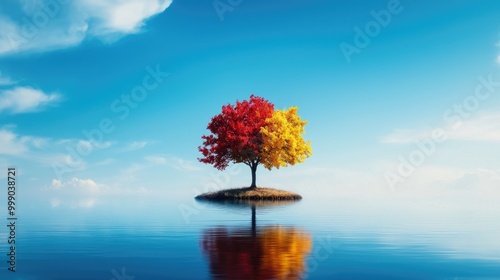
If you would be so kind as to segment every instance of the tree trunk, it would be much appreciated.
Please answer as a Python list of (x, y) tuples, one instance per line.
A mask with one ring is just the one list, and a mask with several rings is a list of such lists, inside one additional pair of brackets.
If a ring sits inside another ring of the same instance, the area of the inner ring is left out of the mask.
[(252, 175), (252, 185), (249, 187), (253, 189), (257, 187), (256, 184), (256, 172), (258, 164), (256, 163), (252, 163), (251, 167)]

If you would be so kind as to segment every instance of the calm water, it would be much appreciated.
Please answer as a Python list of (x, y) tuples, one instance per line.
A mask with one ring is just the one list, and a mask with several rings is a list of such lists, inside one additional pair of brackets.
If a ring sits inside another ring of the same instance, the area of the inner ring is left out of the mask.
[[(7, 272), (5, 242), (2, 243), (1, 279), (114, 279), (118, 280), (167, 279), (500, 279), (500, 252), (497, 214), (488, 210), (466, 211), (451, 207), (453, 200), (436, 202), (420, 202), (410, 199), (392, 204), (374, 198), (343, 195), (326, 198), (313, 191), (300, 202), (284, 205), (256, 205), (253, 217), (251, 205), (226, 205), (197, 203), (188, 192), (166, 198), (157, 195), (134, 198), (114, 198), (106, 197), (77, 200), (69, 203), (43, 198), (25, 198), (19, 207), (17, 273)], [(2, 241), (7, 238), (2, 229)]]

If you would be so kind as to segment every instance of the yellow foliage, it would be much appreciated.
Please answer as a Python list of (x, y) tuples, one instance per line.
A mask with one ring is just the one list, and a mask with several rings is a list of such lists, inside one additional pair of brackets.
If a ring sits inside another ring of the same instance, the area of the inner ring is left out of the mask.
[(284, 167), (302, 162), (312, 154), (311, 144), (310, 141), (305, 141), (302, 136), (305, 132), (304, 128), (308, 121), (301, 120), (297, 113), (299, 107), (291, 107), (288, 109), (274, 111), (272, 116), (266, 120), (266, 124), (260, 130), (263, 140), (261, 155), (261, 162), (267, 169)]
[(273, 275), (272, 279), (302, 279), (301, 275), (306, 271), (305, 262), (306, 258), (311, 250), (311, 241), (310, 236), (306, 233), (292, 228), (274, 227), (264, 228), (264, 230), (259, 236), (263, 252), (261, 257), (262, 261), (262, 265), (259, 269), (266, 275)]

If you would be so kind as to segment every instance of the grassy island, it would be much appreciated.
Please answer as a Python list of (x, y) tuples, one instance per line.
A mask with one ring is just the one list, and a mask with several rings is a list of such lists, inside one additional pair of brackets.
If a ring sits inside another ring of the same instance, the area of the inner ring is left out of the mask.
[(303, 198), (299, 195), (292, 192), (274, 189), (270, 188), (258, 187), (253, 188), (251, 187), (240, 188), (228, 189), (212, 192), (207, 193), (196, 196), (196, 199), (201, 200), (219, 201), (230, 200), (239, 200), (260, 201), (264, 200), (271, 201), (284, 201), (299, 200)]

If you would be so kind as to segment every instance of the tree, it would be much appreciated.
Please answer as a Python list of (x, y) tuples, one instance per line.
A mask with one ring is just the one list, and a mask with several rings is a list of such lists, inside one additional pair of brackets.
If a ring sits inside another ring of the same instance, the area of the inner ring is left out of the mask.
[(198, 148), (204, 157), (197, 159), (203, 163), (210, 164), (222, 171), (231, 163), (243, 163), (251, 167), (252, 177), (251, 188), (256, 188), (256, 173), (258, 165), (263, 163), (266, 168), (270, 169), (302, 162), (311, 154), (310, 142), (305, 142), (302, 136), (306, 122), (301, 120), (297, 113), (297, 107), (293, 107), (287, 110), (274, 111), (274, 105), (263, 98), (251, 94), (250, 99), (241, 102), (237, 101), (235, 105), (230, 104), (223, 106), (220, 114), (213, 117), (207, 127), (211, 134), (202, 136), (203, 145)]

